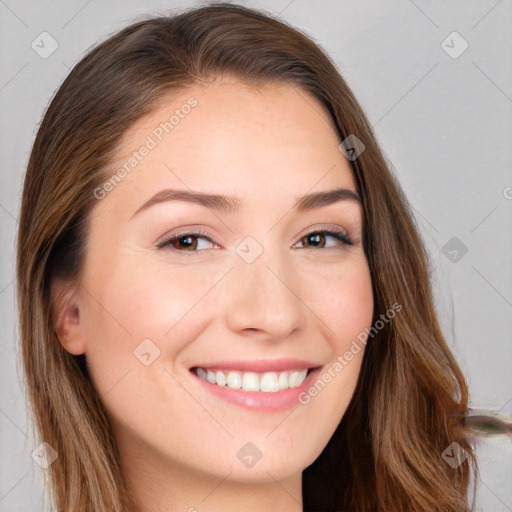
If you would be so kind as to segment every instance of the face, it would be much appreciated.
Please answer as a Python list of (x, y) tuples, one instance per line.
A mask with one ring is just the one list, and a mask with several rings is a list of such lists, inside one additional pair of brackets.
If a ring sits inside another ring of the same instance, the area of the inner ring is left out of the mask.
[[(112, 422), (124, 462), (161, 469), (175, 475), (194, 474), (256, 483), (298, 475), (319, 456), (339, 423), (355, 390), (364, 350), (358, 352), (337, 371), (333, 369), (363, 330), (371, 326), (373, 307), (371, 279), (363, 247), (363, 216), (348, 162), (338, 148), (340, 142), (330, 118), (317, 101), (307, 93), (283, 84), (254, 88), (226, 78), (210, 86), (194, 88), (173, 97), (131, 127), (118, 150), (110, 175), (125, 167), (96, 194), (79, 293), (79, 321), (74, 335), (65, 348), (74, 353), (85, 353), (90, 374)], [(330, 369), (331, 378), (310, 395), (309, 391)], [(340, 189), (344, 191), (326, 196), (318, 194)]]

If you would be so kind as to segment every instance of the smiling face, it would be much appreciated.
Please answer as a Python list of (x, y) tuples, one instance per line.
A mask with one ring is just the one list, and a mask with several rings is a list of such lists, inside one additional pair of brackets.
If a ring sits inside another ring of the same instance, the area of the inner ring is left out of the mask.
[[(123, 174), (93, 208), (78, 301), (79, 317), (62, 343), (73, 354), (85, 353), (90, 374), (112, 422), (126, 469), (149, 468), (154, 483), (162, 473), (185, 483), (187, 474), (218, 482), (227, 475), (234, 482), (269, 482), (300, 478), (301, 472), (318, 457), (339, 423), (354, 392), (364, 351), (359, 351), (307, 405), (300, 402), (297, 393), (307, 391), (348, 349), (359, 333), (371, 325), (373, 306), (371, 278), (362, 244), (363, 228), (362, 210), (348, 162), (338, 148), (340, 142), (328, 115), (313, 96), (284, 84), (253, 88), (236, 81), (225, 80), (181, 93), (133, 125), (126, 134), (111, 168), (113, 174), (131, 160), (131, 171)], [(265, 391), (248, 391), (259, 386)]]

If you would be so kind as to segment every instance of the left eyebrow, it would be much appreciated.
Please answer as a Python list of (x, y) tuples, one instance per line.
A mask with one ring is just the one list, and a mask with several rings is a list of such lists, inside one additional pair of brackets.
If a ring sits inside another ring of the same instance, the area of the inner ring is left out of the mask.
[[(239, 213), (242, 207), (243, 202), (240, 197), (221, 194), (210, 194), (186, 190), (172, 189), (166, 189), (157, 193), (136, 210), (130, 219), (140, 212), (156, 204), (171, 201), (180, 201), (189, 202), (201, 205), (213, 210), (229, 213)], [(361, 200), (357, 193), (350, 189), (341, 188), (331, 190), (312, 193), (299, 197), (296, 201), (294, 206), (296, 211), (301, 212), (332, 204), (339, 201), (350, 200), (361, 204)]]
[(304, 195), (297, 200), (295, 207), (297, 211), (301, 212), (332, 204), (339, 201), (348, 200), (354, 201), (361, 204), (361, 200), (358, 194), (350, 189), (340, 188), (331, 190), (312, 193)]

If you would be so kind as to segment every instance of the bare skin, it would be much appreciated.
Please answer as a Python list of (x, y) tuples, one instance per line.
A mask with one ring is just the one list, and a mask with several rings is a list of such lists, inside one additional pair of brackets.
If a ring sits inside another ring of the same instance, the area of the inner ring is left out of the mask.
[[(318, 457), (338, 425), (353, 394), (365, 350), (361, 350), (313, 399), (278, 411), (263, 411), (231, 403), (209, 392), (189, 368), (212, 361), (267, 360), (298, 357), (325, 371), (347, 350), (360, 332), (371, 326), (373, 303), (370, 273), (362, 245), (362, 207), (356, 200), (344, 199), (300, 213), (293, 208), (298, 196), (341, 188), (356, 191), (348, 161), (338, 148), (340, 141), (327, 113), (311, 95), (284, 84), (253, 88), (227, 77), (212, 85), (183, 91), (128, 129), (111, 168), (114, 173), (161, 123), (193, 95), (198, 104), (138, 163), (136, 168), (102, 198), (92, 210), (86, 257), (76, 297), (58, 321), (59, 340), (71, 354), (86, 354), (90, 374), (111, 420), (119, 447), (124, 471), (145, 512), (168, 511), (211, 512), (302, 511), (302, 471)], [(237, 212), (222, 211), (185, 201), (161, 201), (136, 212), (147, 200), (166, 188), (238, 196), (242, 204)], [(263, 251), (249, 264), (236, 249), (248, 237)], [(262, 457), (250, 468), (236, 454), (249, 442), (256, 446)], [(351, 245), (321, 231), (328, 229), (350, 236)], [(147, 339), (144, 352), (147, 366), (133, 353)], [(179, 233), (179, 240), (157, 247), (165, 236)], [(199, 229), (210, 238), (190, 236)]]

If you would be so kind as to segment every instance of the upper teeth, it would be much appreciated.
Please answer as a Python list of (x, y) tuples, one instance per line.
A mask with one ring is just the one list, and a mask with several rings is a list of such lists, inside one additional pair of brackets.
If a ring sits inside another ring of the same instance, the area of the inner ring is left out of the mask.
[(285, 389), (298, 387), (305, 381), (309, 369), (278, 372), (270, 372), (262, 373), (206, 369), (198, 367), (195, 372), (199, 377), (213, 384), (224, 386), (234, 389), (241, 389), (248, 391), (276, 392)]

